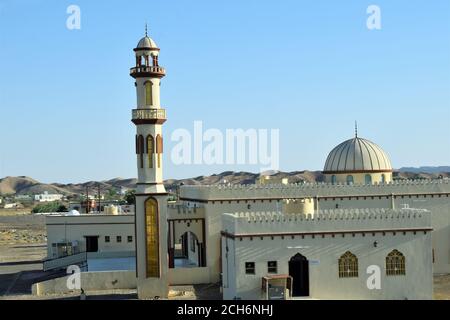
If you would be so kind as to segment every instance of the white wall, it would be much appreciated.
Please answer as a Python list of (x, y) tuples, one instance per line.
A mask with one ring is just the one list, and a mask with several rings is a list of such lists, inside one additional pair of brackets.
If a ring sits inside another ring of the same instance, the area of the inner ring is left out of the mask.
[[(136, 278), (135, 271), (108, 271), (106, 272), (81, 272), (81, 288), (86, 291), (108, 290), (115, 289), (136, 289)], [(70, 293), (75, 291), (68, 288), (67, 284), (68, 276), (33, 284), (32, 289), (32, 293), (37, 296), (52, 294), (61, 294)]]

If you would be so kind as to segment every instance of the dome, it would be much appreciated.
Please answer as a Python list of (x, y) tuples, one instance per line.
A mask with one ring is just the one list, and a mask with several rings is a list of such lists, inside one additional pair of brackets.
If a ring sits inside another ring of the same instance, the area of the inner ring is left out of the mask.
[(150, 37), (146, 36), (139, 41), (137, 48), (139, 48), (144, 49), (142, 48), (154, 49), (158, 48), (156, 44)]
[(392, 168), (390, 160), (387, 154), (376, 144), (368, 140), (356, 136), (355, 138), (347, 140), (340, 144), (331, 151), (326, 161), (324, 169), (324, 173), (369, 172), (391, 172)]

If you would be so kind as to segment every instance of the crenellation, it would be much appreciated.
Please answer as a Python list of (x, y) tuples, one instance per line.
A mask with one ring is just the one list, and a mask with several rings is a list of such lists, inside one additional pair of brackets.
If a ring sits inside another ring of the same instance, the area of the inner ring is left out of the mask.
[(420, 219), (424, 216), (423, 213), (426, 213), (427, 217), (431, 215), (428, 210), (412, 209), (407, 210), (403, 209), (392, 209), (378, 208), (368, 209), (327, 209), (321, 210), (316, 215), (306, 214), (292, 214), (286, 215), (279, 211), (255, 212), (246, 212), (226, 213), (226, 215), (234, 218), (235, 219), (247, 219), (250, 221), (264, 221), (268, 223), (299, 221), (309, 221), (311, 222), (337, 220), (362, 220), (375, 219), (377, 218), (387, 220), (413, 220)]
[(365, 196), (386, 196), (391, 197), (399, 195), (415, 195), (419, 194), (430, 195), (435, 194), (450, 193), (450, 184), (448, 179), (439, 179), (437, 180), (414, 180), (396, 181), (385, 183), (381, 183), (370, 185), (360, 184), (346, 185), (342, 184), (320, 183), (311, 183), (280, 185), (239, 185), (225, 186), (221, 185), (203, 186), (181, 186), (181, 198), (211, 200), (215, 199), (234, 200), (243, 199), (248, 200), (253, 199), (278, 198), (329, 197), (333, 196), (340, 197), (352, 196), (356, 197)]

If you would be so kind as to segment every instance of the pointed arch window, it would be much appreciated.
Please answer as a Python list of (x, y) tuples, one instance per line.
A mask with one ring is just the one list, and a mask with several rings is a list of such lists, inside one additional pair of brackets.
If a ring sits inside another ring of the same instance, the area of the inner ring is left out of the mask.
[(339, 278), (347, 278), (358, 277), (358, 260), (356, 256), (357, 255), (355, 255), (349, 251), (347, 251), (340, 257), (338, 262), (339, 266)]
[(144, 139), (142, 135), (138, 135), (140, 136), (137, 136), (137, 141), (136, 152), (139, 156), (140, 163), (140, 167), (143, 168), (144, 164), (144, 160), (143, 156), (144, 152)]
[(371, 185), (372, 183), (372, 176), (370, 174), (366, 174), (365, 177), (365, 184), (367, 185)]
[(139, 154), (139, 138), (138, 140), (139, 136), (137, 134), (135, 137), (135, 144), (136, 154)]
[(152, 88), (153, 84), (151, 81), (147, 81), (144, 83), (145, 87), (145, 103), (148, 107), (149, 106), (153, 105)]
[(389, 253), (386, 258), (386, 276), (404, 275), (406, 274), (405, 265), (405, 256), (399, 251), (395, 249)]
[(163, 139), (161, 135), (159, 133), (156, 137), (156, 144), (157, 162), (157, 167), (160, 168), (161, 166), (161, 159), (163, 151)]
[(336, 184), (337, 183), (337, 179), (336, 175), (332, 175), (331, 179), (331, 183), (334, 184)]
[(346, 181), (347, 179), (347, 184), (350, 185), (354, 183), (354, 179), (352, 175), (348, 175)]
[(159, 243), (159, 218), (158, 203), (156, 199), (150, 196), (145, 202), (145, 219), (146, 241), (146, 276), (160, 278), (160, 266)]
[(153, 168), (153, 163), (155, 147), (154, 144), (154, 139), (152, 135), (148, 135), (147, 138), (146, 144), (148, 157), (148, 164), (149, 168)]
[(387, 175), (383, 174), (381, 176), (381, 181), (382, 183), (386, 183), (386, 176)]

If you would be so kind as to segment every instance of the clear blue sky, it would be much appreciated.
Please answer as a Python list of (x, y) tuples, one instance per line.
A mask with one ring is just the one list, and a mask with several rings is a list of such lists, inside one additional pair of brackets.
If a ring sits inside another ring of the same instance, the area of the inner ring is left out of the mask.
[[(353, 122), (358, 119), (360, 135), (379, 144), (390, 154), (393, 166), (450, 165), (450, 0), (418, 1), (410, 0), (330, 1), (124, 1), (0, 0), (0, 176), (27, 175), (44, 182), (72, 182), (136, 176), (134, 145), (135, 126), (130, 122), (130, 110), (135, 107), (135, 88), (128, 69), (134, 65), (133, 49), (143, 34), (145, 21), (149, 23), (150, 34), (161, 49), (160, 64), (168, 70), (161, 87), (162, 104), (167, 110), (169, 119), (164, 126), (166, 140), (164, 178), (181, 178), (235, 170), (257, 171), (259, 167), (241, 166), (173, 165), (170, 160), (170, 133), (179, 127), (192, 131), (194, 120), (202, 120), (205, 128), (255, 128), (280, 129), (280, 170), (321, 170), (327, 155), (334, 146), (353, 135)], [(381, 8), (382, 30), (366, 29), (366, 7), (375, 3)], [(66, 29), (67, 8), (71, 3), (81, 7), (81, 30)]]

